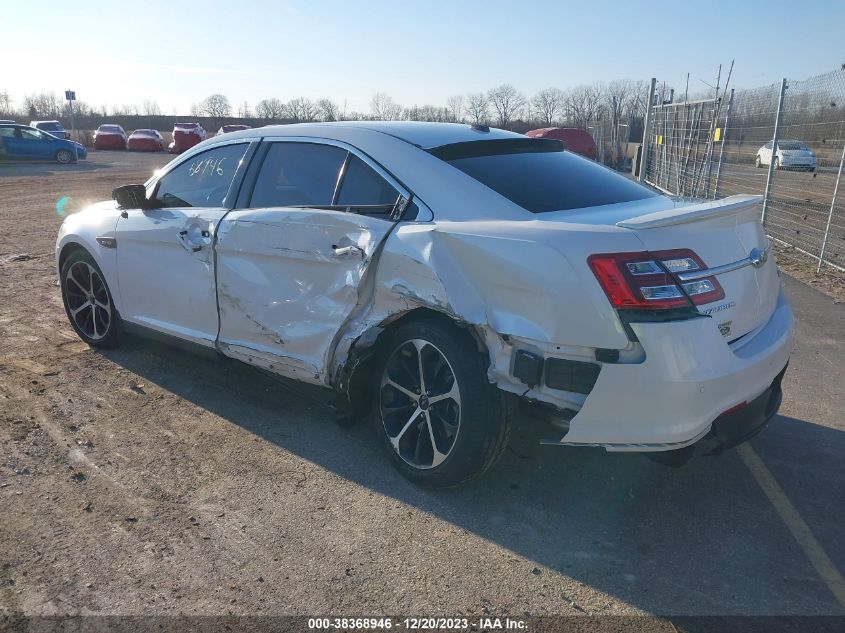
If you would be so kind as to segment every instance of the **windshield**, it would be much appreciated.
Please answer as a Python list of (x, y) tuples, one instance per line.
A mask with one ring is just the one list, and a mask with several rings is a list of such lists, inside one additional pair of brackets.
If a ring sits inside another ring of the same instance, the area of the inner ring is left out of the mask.
[(119, 126), (113, 125), (103, 125), (99, 127), (99, 131), (104, 132), (110, 132), (119, 133), (123, 131)]
[(791, 141), (788, 140), (784, 141), (779, 141), (778, 144), (779, 149), (786, 150), (808, 150), (807, 146), (801, 142), (797, 141)]
[(502, 140), (459, 143), (429, 150), (453, 166), (527, 210), (536, 213), (576, 209), (635, 201), (661, 195), (597, 163), (562, 149), (561, 142), (544, 139), (507, 139)]

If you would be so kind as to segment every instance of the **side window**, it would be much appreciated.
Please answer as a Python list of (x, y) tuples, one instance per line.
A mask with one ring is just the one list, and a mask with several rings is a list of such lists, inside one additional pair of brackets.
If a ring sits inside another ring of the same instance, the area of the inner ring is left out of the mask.
[(768, 149), (772, 149), (773, 147), (773, 143), (774, 142), (770, 141), (766, 143), (765, 148)]
[(0, 128), (0, 136), (9, 138), (13, 138), (15, 135), (15, 128)]
[(271, 145), (261, 167), (249, 205), (252, 208), (294, 206), (324, 206), (332, 204), (340, 170), (348, 151), (334, 146), (310, 143), (278, 142)]
[(21, 129), (21, 135), (23, 139), (28, 140), (44, 140), (45, 138), (44, 134), (37, 130)]
[(367, 164), (356, 156), (350, 155), (336, 204), (370, 208), (356, 209), (360, 213), (371, 215), (389, 215), (397, 203), (400, 193)]
[(159, 181), (156, 193), (156, 197), (162, 207), (221, 207), (248, 147), (247, 142), (214, 148), (201, 153), (180, 164), (167, 174)]

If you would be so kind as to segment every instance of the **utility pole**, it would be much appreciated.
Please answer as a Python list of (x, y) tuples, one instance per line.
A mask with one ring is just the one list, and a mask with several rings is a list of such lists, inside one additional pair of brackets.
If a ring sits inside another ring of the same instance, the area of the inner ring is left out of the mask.
[(76, 131), (76, 127), (75, 114), (73, 104), (76, 98), (75, 91), (71, 90), (66, 90), (65, 93), (66, 100), (69, 102), (69, 106), (71, 118), (71, 125), (73, 135), (78, 141), (79, 137)]

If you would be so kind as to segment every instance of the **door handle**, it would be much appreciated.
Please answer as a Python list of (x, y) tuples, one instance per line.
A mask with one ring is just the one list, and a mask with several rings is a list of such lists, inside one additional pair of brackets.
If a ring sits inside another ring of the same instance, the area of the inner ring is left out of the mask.
[(364, 258), (365, 253), (363, 249), (356, 245), (340, 246), (336, 245), (332, 245), (332, 252), (334, 257), (339, 257), (355, 253)]
[(179, 231), (178, 235), (180, 242), (184, 248), (190, 252), (198, 252), (203, 249), (203, 245), (192, 242), (187, 239), (188, 234), (188, 230)]

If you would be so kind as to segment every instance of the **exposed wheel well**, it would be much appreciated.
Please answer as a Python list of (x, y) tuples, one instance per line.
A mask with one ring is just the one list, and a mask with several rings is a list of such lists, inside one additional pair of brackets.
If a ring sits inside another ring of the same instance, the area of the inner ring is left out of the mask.
[(63, 246), (59, 256), (58, 268), (60, 273), (63, 266), (68, 257), (74, 252), (79, 250), (88, 252), (81, 244), (74, 242), (69, 242)]
[(435, 323), (454, 330), (472, 339), (480, 354), (490, 357), (482, 336), (473, 325), (461, 322), (453, 317), (437, 310), (420, 306), (396, 317), (389, 318), (373, 328), (377, 333), (375, 340), (365, 332), (356, 342), (366, 339), (367, 345), (353, 344), (346, 361), (346, 368), (340, 371), (349, 377), (340, 381), (341, 387), (346, 393), (354, 416), (361, 417), (370, 411), (376, 382), (379, 380), (378, 367), (385, 343), (395, 329), (409, 322), (420, 321)]

